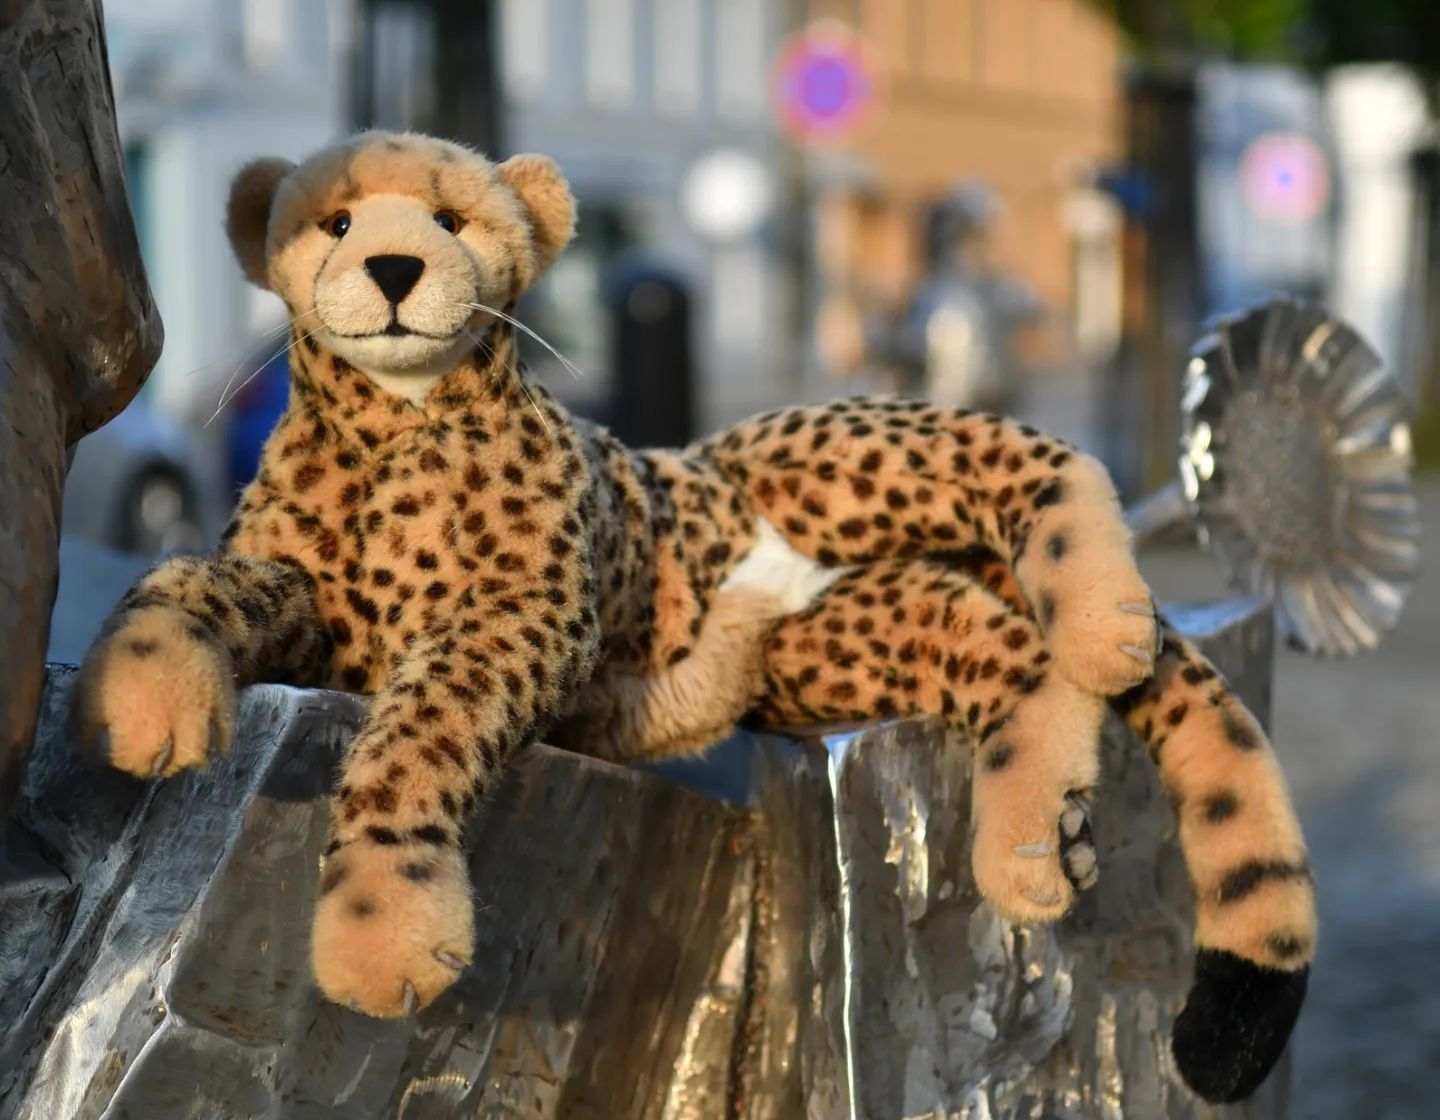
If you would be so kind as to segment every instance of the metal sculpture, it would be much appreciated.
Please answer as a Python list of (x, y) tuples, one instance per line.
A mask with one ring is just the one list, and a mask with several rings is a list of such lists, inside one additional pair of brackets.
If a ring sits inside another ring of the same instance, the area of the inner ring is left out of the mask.
[[(236, 746), (204, 771), (152, 785), (88, 766), (63, 730), (73, 669), (53, 669), (20, 819), (33, 839), (0, 866), (0, 1118), (199, 1115), (362, 1120), (468, 1117), (540, 1120), (840, 1120), (847, 1117), (1282, 1118), (1285, 1112), (1284, 1066), (1246, 1105), (1215, 1110), (1192, 1097), (1169, 1062), (1168, 1033), (1190, 981), (1190, 889), (1169, 804), (1143, 752), (1117, 720), (1107, 730), (1095, 818), (1102, 877), (1067, 919), (1053, 928), (1012, 928), (981, 902), (969, 871), (969, 747), (922, 721), (833, 730), (808, 742), (743, 735), (724, 750), (749, 766), (734, 806), (679, 787), (667, 778), (540, 747), (526, 755), (470, 842), (479, 903), (477, 964), (436, 1004), (411, 1021), (376, 1021), (322, 1000), (309, 976), (306, 941), (334, 764), (365, 712), (361, 698), (263, 685), (244, 694)], [(1273, 629), (1265, 604), (1254, 600), (1175, 617), (1263, 716), (1267, 712)], [(692, 765), (669, 774), (697, 784), (715, 776)]]
[(120, 411), (132, 399), (159, 355), (162, 330), (148, 288), (127, 203), (99, 0), (0, 0), (0, 433), (0, 632), (7, 642), (0, 673), (0, 821), (4, 820), (19, 783), (36, 721), (58, 565), (60, 503), (69, 447)]
[(1344, 655), (1374, 648), (1399, 617), (1419, 567), (1419, 518), (1411, 483), (1412, 454), (1405, 402), (1375, 353), (1351, 327), (1317, 307), (1279, 299), (1219, 322), (1197, 343), (1183, 381), (1180, 481), (1140, 504), (1131, 521), (1142, 536), (1189, 516), (1236, 589), (1273, 598), (1282, 635), (1302, 648), (1316, 653)]

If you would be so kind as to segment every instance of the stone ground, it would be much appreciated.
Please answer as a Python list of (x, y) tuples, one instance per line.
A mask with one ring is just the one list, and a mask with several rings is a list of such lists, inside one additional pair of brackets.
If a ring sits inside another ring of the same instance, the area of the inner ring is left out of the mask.
[[(1275, 740), (1303, 817), (1319, 887), (1323, 931), (1309, 999), (1297, 1036), (1296, 1118), (1315, 1120), (1382, 1116), (1389, 1120), (1435, 1117), (1440, 1089), (1440, 577), (1431, 561), (1414, 593), (1404, 620), (1378, 653), (1348, 661), (1322, 661), (1283, 651), (1277, 669), (1274, 720)], [(51, 653), (54, 660), (77, 660), (108, 609), (136, 573), (134, 562), (67, 540)], [(1191, 549), (1147, 552), (1142, 563), (1162, 600), (1201, 600), (1222, 593), (1215, 564)], [(1427, 555), (1433, 558), (1440, 527), (1440, 479), (1422, 486), (1422, 516), (1428, 531)]]

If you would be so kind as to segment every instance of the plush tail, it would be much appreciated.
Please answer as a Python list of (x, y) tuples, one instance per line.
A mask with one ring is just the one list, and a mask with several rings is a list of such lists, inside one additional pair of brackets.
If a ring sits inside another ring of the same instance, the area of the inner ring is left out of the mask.
[(1204, 655), (1167, 627), (1153, 679), (1112, 701), (1147, 747), (1178, 815), (1180, 840), (1195, 891), (1197, 956), (1195, 982), (1175, 1026), (1172, 1048), (1180, 1072), (1194, 1092), (1214, 1103), (1243, 1099), (1259, 1086), (1282, 1055), (1304, 999), (1316, 937), (1314, 890), (1301, 832), (1282, 775), (1263, 730)]

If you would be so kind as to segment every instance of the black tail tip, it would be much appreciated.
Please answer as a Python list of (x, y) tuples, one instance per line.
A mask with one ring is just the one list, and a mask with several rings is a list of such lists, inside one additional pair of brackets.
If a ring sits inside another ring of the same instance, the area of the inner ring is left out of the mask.
[(1195, 982), (1174, 1027), (1172, 1050), (1180, 1073), (1191, 1090), (1210, 1103), (1230, 1103), (1248, 1098), (1264, 1081), (1282, 1055), (1297, 1019), (1307, 991), (1309, 967), (1285, 971), (1261, 966), (1226, 951), (1202, 949), (1197, 953)]

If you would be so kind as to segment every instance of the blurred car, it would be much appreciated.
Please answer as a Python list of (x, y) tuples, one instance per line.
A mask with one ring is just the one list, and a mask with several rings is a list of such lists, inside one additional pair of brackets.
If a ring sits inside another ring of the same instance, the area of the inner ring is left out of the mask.
[(206, 465), (196, 440), (182, 425), (136, 402), (95, 432), (83, 438), (75, 448), (65, 486), (62, 534), (102, 544), (117, 551), (149, 557), (209, 547), (217, 538), (232, 502)]

